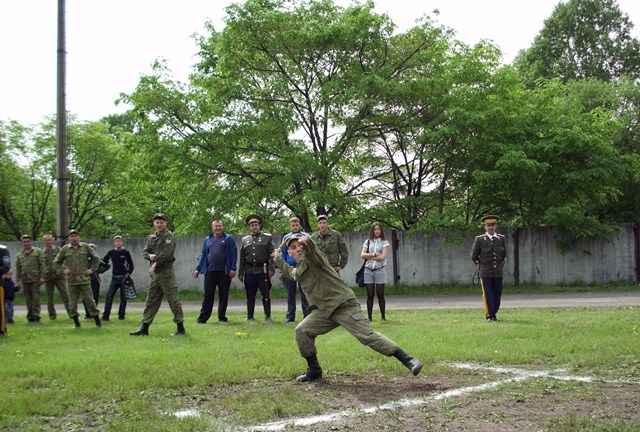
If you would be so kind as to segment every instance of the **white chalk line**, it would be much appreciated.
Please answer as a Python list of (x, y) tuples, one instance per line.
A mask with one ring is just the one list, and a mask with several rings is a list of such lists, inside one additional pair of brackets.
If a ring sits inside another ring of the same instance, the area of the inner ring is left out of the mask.
[[(398, 400), (379, 405), (354, 409), (349, 409), (334, 413), (307, 417), (296, 418), (257, 425), (243, 429), (247, 431), (280, 431), (290, 427), (300, 427), (323, 423), (339, 421), (365, 414), (373, 414), (380, 411), (423, 405), (433, 401), (438, 401), (492, 389), (505, 384), (523, 381), (533, 378), (550, 378), (565, 381), (616, 383), (636, 384), (640, 383), (620, 380), (602, 380), (587, 376), (568, 375), (564, 369), (559, 369), (548, 371), (532, 371), (520, 368), (513, 368), (485, 366), (471, 363), (454, 363), (449, 366), (460, 369), (477, 370), (485, 370), (503, 374), (513, 375), (512, 377), (477, 385), (458, 388), (438, 393), (425, 397)], [(201, 415), (197, 410), (190, 409), (175, 412), (174, 415), (181, 418)]]

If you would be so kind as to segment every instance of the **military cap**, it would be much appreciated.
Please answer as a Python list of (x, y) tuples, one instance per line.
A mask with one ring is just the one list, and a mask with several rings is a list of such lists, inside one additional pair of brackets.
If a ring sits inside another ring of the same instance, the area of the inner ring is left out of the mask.
[(79, 232), (77, 230), (73, 229), (71, 229), (68, 234), (68, 236), (70, 236), (74, 234), (77, 235), (79, 235)]
[(481, 220), (484, 224), (489, 224), (498, 223), (500, 219), (498, 216), (494, 215), (486, 215), (482, 217)]
[(328, 216), (324, 214), (322, 214), (317, 216), (317, 221), (319, 221), (323, 219), (326, 220), (328, 220)]
[(21, 236), (21, 240), (27, 239), (31, 239), (33, 238), (29, 235), (27, 234), (25, 234)]
[(166, 221), (168, 220), (168, 217), (163, 213), (156, 213), (153, 218), (153, 220), (160, 219), (162, 219)]
[(124, 241), (124, 240), (123, 236), (119, 235), (115, 235), (112, 239), (113, 240), (119, 239)]
[(296, 240), (298, 240), (304, 237), (306, 237), (305, 235), (298, 233), (296, 234), (294, 234), (288, 238), (287, 239), (285, 243), (287, 249), (291, 241)]
[(261, 216), (257, 214), (249, 214), (245, 219), (247, 225), (248, 225), (254, 222), (259, 222), (257, 223), (262, 224), (262, 220), (263, 221)]

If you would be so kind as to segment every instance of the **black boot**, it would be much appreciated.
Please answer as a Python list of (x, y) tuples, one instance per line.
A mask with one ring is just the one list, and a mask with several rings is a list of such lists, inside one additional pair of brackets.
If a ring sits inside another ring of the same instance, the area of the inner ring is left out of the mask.
[(100, 328), (102, 327), (102, 324), (99, 316), (98, 315), (94, 317), (95, 322), (97, 327)]
[(74, 317), (73, 319), (75, 327), (75, 328), (79, 328), (81, 327), (80, 322), (78, 317)]
[(321, 379), (322, 377), (322, 370), (320, 366), (316, 355), (313, 355), (306, 358), (308, 364), (308, 368), (305, 374), (298, 376), (296, 379), (297, 382), (308, 382)]
[(149, 324), (145, 323), (142, 323), (142, 325), (140, 329), (136, 331), (128, 333), (131, 335), (134, 336), (147, 336), (149, 335), (148, 331), (149, 327)]
[(177, 330), (171, 335), (173, 336), (186, 335), (186, 333), (183, 322), (179, 322), (178, 324), (177, 322)]
[(407, 354), (402, 349), (398, 348), (393, 354), (394, 358), (395, 357), (415, 375), (417, 376), (422, 368), (423, 367), (423, 363), (416, 359), (414, 359)]

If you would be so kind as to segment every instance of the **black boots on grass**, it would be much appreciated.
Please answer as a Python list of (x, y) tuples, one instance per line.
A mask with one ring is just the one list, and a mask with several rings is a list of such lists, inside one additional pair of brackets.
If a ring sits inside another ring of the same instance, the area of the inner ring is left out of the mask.
[(418, 375), (424, 364), (418, 360), (413, 358), (401, 349), (399, 347), (392, 355), (396, 358), (416, 376)]
[(322, 378), (322, 370), (320, 366), (316, 354), (305, 358), (308, 364), (308, 369), (304, 374), (297, 377), (296, 381), (301, 383), (313, 381), (318, 380)]

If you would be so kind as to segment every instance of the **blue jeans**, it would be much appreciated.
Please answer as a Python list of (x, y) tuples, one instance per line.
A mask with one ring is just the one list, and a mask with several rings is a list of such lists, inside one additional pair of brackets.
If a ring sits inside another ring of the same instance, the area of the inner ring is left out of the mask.
[(295, 321), (296, 309), (296, 292), (299, 291), (301, 299), (301, 306), (303, 314), (303, 317), (307, 317), (308, 313), (308, 302), (304, 293), (300, 285), (295, 281), (289, 280), (291, 279), (284, 278), (285, 285), (287, 289), (287, 308), (286, 321)]
[(6, 320), (7, 323), (13, 323), (14, 321), (14, 310), (13, 301), (4, 299), (4, 301)]
[(104, 306), (103, 319), (108, 319), (110, 315), (114, 298), (117, 291), (120, 290), (120, 303), (118, 313), (118, 317), (123, 320), (125, 317), (127, 301), (123, 288), (126, 275), (115, 275), (111, 277), (111, 282), (106, 295), (105, 305)]

